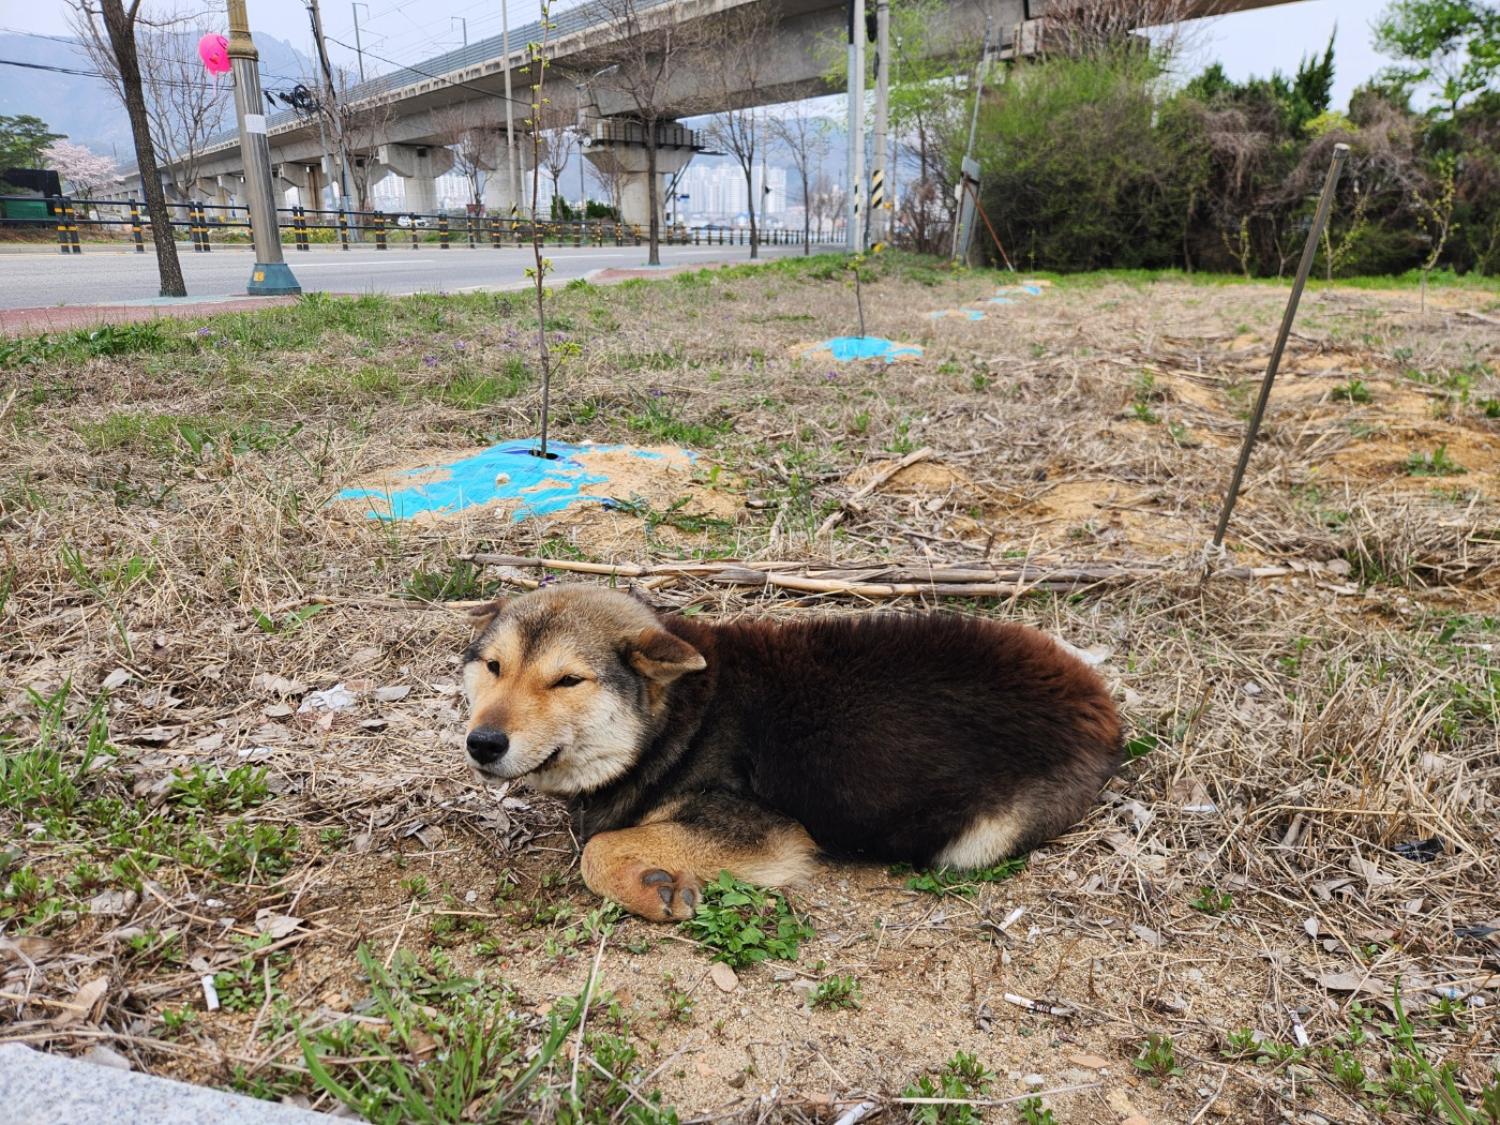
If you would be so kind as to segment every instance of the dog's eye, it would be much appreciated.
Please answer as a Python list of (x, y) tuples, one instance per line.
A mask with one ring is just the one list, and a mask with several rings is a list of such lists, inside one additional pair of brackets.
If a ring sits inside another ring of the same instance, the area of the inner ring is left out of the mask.
[(575, 675), (565, 675), (556, 680), (553, 686), (566, 688), (567, 687), (575, 686), (583, 682), (583, 678)]
[(495, 660), (489, 660), (486, 665), (489, 672), (496, 677), (500, 676), (501, 670), (499, 662)]

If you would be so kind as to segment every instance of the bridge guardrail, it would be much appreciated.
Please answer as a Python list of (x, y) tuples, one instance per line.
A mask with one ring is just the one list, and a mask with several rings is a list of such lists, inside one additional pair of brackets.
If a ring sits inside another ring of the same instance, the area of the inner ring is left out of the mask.
[[(411, 250), (430, 244), (447, 251), (456, 241), (472, 250), (486, 243), (493, 249), (530, 247), (533, 236), (532, 219), (471, 210), (462, 213), (309, 208), (300, 206), (278, 208), (281, 241), (296, 253), (310, 251), (312, 244), (337, 244), (346, 252), (353, 244), (371, 242), (378, 251), (390, 250), (393, 233), (408, 237)], [(82, 229), (95, 234), (118, 234), (139, 253), (145, 253), (150, 218), (137, 198), (76, 200), (70, 197), (0, 196), (0, 229), (54, 229), (60, 252), (68, 257), (83, 254)], [(244, 206), (190, 202), (169, 204), (174, 232), (185, 231), (194, 253), (210, 253), (215, 244), (249, 243), (251, 230), (249, 211)], [(585, 220), (543, 220), (536, 222), (544, 245), (563, 247), (643, 245), (648, 239), (642, 227), (606, 219)], [(662, 245), (749, 245), (748, 228), (674, 223), (661, 227)], [(774, 228), (757, 232), (760, 245), (796, 245), (802, 243), (801, 231)], [(9, 203), (30, 204), (24, 217), (9, 216)], [(37, 203), (46, 203), (46, 219), (35, 214)]]

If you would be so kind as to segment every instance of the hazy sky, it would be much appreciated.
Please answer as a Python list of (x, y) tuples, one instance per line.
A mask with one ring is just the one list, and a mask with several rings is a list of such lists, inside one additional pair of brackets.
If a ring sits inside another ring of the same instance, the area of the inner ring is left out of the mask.
[[(1343, 108), (1352, 89), (1386, 64), (1371, 48), (1370, 25), (1384, 6), (1384, 0), (1299, 0), (1293, 3), (1196, 22), (1191, 26), (1193, 49), (1185, 63), (1192, 70), (1218, 59), (1234, 79), (1267, 74), (1274, 69), (1291, 72), (1303, 56), (1321, 50), (1337, 26), (1335, 105)], [(398, 62), (413, 62), (461, 45), (465, 19), (470, 40), (500, 33), (500, 0), (371, 0), (358, 6), (362, 38), (372, 70), (388, 68), (368, 56), (375, 55)], [(248, 0), (252, 31), (267, 31), (306, 51), (311, 43), (307, 13), (303, 0)], [(65, 0), (25, 3), (21, 0), (0, 0), (0, 29), (68, 34)], [(323, 0), (323, 18), (328, 36), (353, 44), (353, 6), (345, 0)], [(536, 18), (536, 0), (512, 0), (506, 6), (513, 29)], [(330, 42), (330, 55), (352, 66), (354, 53)]]

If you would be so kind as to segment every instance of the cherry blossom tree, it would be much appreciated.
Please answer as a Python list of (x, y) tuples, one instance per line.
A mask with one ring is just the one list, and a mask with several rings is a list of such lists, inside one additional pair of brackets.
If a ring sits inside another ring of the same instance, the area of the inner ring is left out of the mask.
[(81, 199), (91, 199), (96, 193), (105, 192), (123, 181), (113, 158), (97, 154), (88, 148), (65, 140), (53, 141), (42, 151), (49, 167), (57, 172), (67, 184), (70, 194)]

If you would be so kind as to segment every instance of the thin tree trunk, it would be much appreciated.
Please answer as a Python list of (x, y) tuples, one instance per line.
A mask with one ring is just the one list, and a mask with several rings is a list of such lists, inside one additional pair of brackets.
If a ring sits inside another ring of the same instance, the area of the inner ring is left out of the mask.
[(151, 136), (134, 36), (134, 11), (127, 16), (121, 0), (101, 0), (101, 10), (118, 67), (125, 106), (129, 120), (158, 262), (161, 297), (185, 297), (187, 293), (175, 242), (173, 226), (162, 186)]
[(801, 177), (803, 190), (804, 208), (804, 239), (804, 256), (810, 256), (810, 244), (811, 240), (810, 231), (809, 179), (805, 170), (801, 170)]
[(648, 157), (648, 198), (650, 211), (649, 220), (649, 244), (648, 265), (660, 265), (659, 240), (659, 196), (656, 122), (654, 118), (646, 126), (646, 141)]
[(755, 195), (753, 179), (753, 152), (746, 162), (741, 165), (745, 172), (747, 184), (747, 206), (749, 218), (750, 258), (754, 259), (758, 258)]

